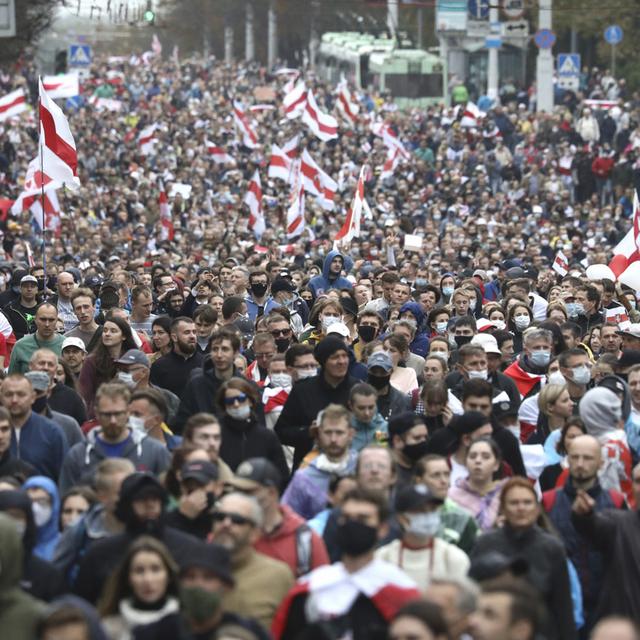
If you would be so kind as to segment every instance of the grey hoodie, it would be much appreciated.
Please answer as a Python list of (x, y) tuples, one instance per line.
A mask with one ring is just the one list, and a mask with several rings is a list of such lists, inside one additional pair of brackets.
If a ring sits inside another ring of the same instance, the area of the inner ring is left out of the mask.
[[(90, 478), (99, 462), (109, 457), (98, 439), (102, 429), (96, 428), (89, 433), (86, 442), (80, 442), (72, 447), (65, 458), (59, 480), (60, 491), (62, 495), (72, 487)], [(129, 429), (131, 437), (124, 449), (119, 457), (129, 459), (135, 466), (138, 471), (148, 471), (157, 476), (168, 468), (171, 460), (171, 456), (165, 445), (143, 433), (139, 431)]]

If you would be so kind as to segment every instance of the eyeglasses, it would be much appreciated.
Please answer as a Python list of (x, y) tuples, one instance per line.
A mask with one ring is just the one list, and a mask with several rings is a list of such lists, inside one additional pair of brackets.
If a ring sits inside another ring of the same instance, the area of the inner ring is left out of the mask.
[(227, 406), (232, 406), (237, 403), (239, 404), (244, 402), (248, 399), (248, 395), (244, 393), (240, 393), (231, 397), (224, 397), (224, 404)]
[(97, 415), (107, 420), (118, 419), (122, 417), (127, 414), (127, 411), (105, 412), (100, 411), (96, 411)]
[(230, 513), (221, 511), (217, 511), (212, 514), (212, 518), (214, 522), (223, 522), (228, 519), (232, 524), (237, 525), (244, 525), (255, 526), (255, 522), (249, 518), (236, 513)]
[(272, 330), (271, 333), (274, 338), (281, 337), (286, 337), (290, 335), (291, 334), (291, 330), (292, 329), (288, 328), (286, 329), (276, 330)]

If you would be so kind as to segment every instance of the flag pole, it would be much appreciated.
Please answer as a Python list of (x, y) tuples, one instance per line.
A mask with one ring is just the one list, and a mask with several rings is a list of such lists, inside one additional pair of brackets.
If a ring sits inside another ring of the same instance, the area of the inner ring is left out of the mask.
[(44, 167), (43, 169), (44, 160), (41, 119), (41, 97), (39, 93), (38, 100), (38, 123), (40, 167), (41, 195), (42, 223), (42, 244), (41, 248), (42, 252), (42, 259), (44, 275), (44, 283), (43, 293), (46, 299), (47, 268), (46, 261), (46, 222), (45, 201), (44, 178)]

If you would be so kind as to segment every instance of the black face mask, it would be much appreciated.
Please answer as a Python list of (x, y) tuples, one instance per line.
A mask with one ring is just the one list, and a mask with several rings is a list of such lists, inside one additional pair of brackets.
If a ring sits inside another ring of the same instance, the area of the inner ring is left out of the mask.
[(38, 397), (32, 404), (32, 409), (34, 413), (40, 414), (46, 408), (48, 399), (46, 395), (42, 396), (43, 397)]
[(459, 348), (471, 342), (473, 336), (461, 336), (455, 335), (454, 339), (458, 347)]
[(260, 297), (264, 296), (267, 290), (268, 286), (267, 284), (259, 283), (255, 283), (250, 285), (251, 292), (257, 297)]
[(377, 390), (383, 389), (389, 385), (390, 375), (382, 376), (376, 376), (369, 374), (367, 377), (367, 382)]
[(362, 341), (367, 343), (372, 342), (375, 338), (377, 331), (376, 327), (370, 326), (359, 326), (357, 330), (358, 334)]
[(410, 461), (415, 462), (424, 456), (428, 451), (428, 441), (426, 440), (419, 443), (409, 445), (405, 444), (404, 449), (403, 447), (402, 452)]
[(281, 337), (280, 338), (276, 338), (275, 341), (278, 353), (282, 353), (286, 352), (290, 345), (290, 339)]
[(348, 519), (337, 527), (336, 538), (338, 544), (343, 551), (348, 555), (353, 557), (362, 555), (373, 549), (377, 541), (377, 529), (357, 521)]

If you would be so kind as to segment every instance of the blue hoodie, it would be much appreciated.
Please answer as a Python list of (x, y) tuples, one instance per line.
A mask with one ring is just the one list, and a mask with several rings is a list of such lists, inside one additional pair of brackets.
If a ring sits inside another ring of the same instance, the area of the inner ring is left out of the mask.
[(400, 317), (405, 312), (410, 312), (416, 320), (417, 324), (417, 328), (415, 336), (409, 347), (411, 352), (424, 358), (427, 355), (429, 347), (429, 339), (426, 334), (424, 322), (425, 322), (425, 315), (420, 304), (419, 303), (410, 301), (403, 304), (400, 309)]
[(42, 489), (50, 495), (52, 504), (52, 513), (50, 519), (42, 526), (37, 528), (37, 535), (36, 544), (33, 551), (38, 557), (48, 561), (52, 560), (56, 546), (60, 536), (59, 527), (60, 505), (60, 498), (56, 484), (50, 479), (44, 476), (33, 476), (24, 483), (23, 489), (36, 488)]
[(347, 279), (339, 275), (330, 279), (330, 266), (333, 259), (337, 256), (341, 257), (343, 261), (343, 269), (348, 272), (352, 268), (353, 264), (352, 259), (336, 250), (331, 250), (324, 259), (322, 275), (315, 276), (309, 281), (308, 286), (311, 290), (315, 298), (332, 289), (352, 288), (352, 283)]

